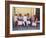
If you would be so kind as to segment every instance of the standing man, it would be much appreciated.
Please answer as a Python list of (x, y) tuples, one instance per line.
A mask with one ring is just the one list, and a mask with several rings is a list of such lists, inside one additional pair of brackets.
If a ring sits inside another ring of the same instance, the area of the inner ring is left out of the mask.
[(26, 25), (27, 20), (27, 16), (26, 13), (23, 17), (23, 25), (26, 26), (27, 24)]
[(31, 23), (29, 13), (27, 13), (27, 25), (28, 27)]

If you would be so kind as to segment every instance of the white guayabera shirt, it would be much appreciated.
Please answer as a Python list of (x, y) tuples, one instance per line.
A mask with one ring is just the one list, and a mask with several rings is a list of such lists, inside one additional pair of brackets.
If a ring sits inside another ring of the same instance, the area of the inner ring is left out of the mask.
[(23, 19), (26, 23), (27, 19), (27, 16), (23, 16)]
[(30, 17), (27, 17), (27, 23), (26, 21), (28, 27), (28, 24), (32, 23), (30, 21)]
[(25, 27), (25, 22), (27, 22), (27, 16), (23, 16), (23, 24)]

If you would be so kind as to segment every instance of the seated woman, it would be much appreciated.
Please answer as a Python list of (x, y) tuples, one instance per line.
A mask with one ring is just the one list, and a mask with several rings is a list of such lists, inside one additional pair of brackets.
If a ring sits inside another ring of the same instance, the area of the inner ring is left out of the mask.
[(22, 14), (19, 14), (18, 19), (18, 24), (20, 27), (23, 23), (23, 18)]
[(32, 23), (32, 26), (36, 26), (36, 24), (35, 15), (32, 15), (31, 19)]

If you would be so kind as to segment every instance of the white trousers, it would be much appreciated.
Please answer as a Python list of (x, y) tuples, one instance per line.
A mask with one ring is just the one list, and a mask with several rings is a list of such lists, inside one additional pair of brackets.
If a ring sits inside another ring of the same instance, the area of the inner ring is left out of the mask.
[(32, 22), (28, 21), (26, 22), (27, 26)]

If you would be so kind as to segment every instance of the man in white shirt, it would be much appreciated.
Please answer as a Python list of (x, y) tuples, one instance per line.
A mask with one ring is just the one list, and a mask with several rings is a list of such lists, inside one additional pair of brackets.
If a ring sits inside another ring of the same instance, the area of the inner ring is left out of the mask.
[(30, 18), (29, 13), (27, 13), (27, 23), (26, 21), (28, 27), (31, 23), (30, 19), (31, 21), (31, 16)]
[(27, 19), (26, 13), (23, 17), (23, 25), (26, 26), (27, 24), (26, 25)]

